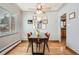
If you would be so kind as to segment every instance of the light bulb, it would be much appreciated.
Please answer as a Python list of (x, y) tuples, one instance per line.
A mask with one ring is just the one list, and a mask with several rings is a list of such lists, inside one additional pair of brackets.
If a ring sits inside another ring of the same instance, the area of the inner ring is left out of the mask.
[(42, 9), (42, 5), (40, 4), (38, 4), (37, 9), (40, 10)]
[(37, 10), (36, 13), (37, 14), (41, 14), (44, 13), (40, 10)]

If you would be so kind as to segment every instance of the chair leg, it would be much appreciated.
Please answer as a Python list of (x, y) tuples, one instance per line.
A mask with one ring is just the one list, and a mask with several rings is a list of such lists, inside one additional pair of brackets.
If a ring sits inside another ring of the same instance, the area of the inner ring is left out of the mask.
[(30, 42), (27, 49), (27, 53), (29, 49), (29, 48), (31, 45), (31, 44)]
[(46, 43), (46, 48), (47, 46), (49, 53), (50, 51), (48, 44), (49, 43)]

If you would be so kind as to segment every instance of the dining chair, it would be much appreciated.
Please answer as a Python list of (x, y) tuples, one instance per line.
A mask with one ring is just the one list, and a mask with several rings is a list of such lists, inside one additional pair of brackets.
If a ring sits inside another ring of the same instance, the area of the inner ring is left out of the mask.
[(32, 32), (28, 33), (27, 34), (28, 41), (29, 43), (27, 49), (27, 53), (29, 49), (32, 44), (30, 39), (29, 38), (32, 34)]
[(51, 34), (47, 32), (46, 31), (45, 36), (47, 36), (47, 38), (45, 42), (46, 48), (47, 46), (49, 53), (50, 51), (48, 43), (50, 35)]
[(49, 53), (50, 51), (48, 43), (50, 35), (50, 33), (46, 32), (45, 35), (47, 38), (41, 38), (38, 43), (39, 45), (39, 52), (40, 50), (40, 45), (41, 45), (43, 41), (45, 41), (45, 45), (48, 49)]
[(29, 49), (32, 45), (32, 41), (30, 40), (34, 40), (34, 41), (36, 45), (36, 50), (37, 52), (38, 44), (37, 39), (32, 39), (28, 38), (32, 35), (32, 32), (29, 32), (28, 34), (27, 32), (27, 36), (29, 44), (27, 49), (27, 53)]
[(30, 32), (30, 35), (32, 35), (32, 32)]

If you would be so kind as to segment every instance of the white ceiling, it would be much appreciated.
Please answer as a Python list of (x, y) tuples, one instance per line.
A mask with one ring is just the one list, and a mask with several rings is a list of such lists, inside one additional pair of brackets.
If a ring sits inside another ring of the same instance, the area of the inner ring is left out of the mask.
[[(57, 11), (65, 4), (61, 3), (44, 3), (40, 4), (43, 6), (44, 11)], [(16, 6), (17, 4), (19, 8), (23, 11), (35, 11), (37, 7), (37, 3), (17, 3)]]

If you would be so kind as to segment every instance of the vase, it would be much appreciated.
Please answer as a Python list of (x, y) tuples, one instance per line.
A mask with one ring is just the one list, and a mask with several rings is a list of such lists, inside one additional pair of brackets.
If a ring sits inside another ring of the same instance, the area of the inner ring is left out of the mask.
[(36, 36), (39, 37), (39, 33), (40, 32), (36, 31)]

